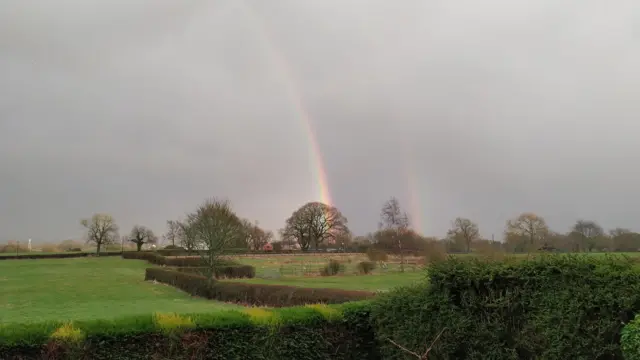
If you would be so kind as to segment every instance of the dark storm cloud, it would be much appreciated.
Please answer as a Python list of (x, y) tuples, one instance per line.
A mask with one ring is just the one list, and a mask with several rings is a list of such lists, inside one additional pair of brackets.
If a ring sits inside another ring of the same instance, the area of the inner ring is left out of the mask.
[[(640, 106), (636, 99), (640, 83), (638, 11), (631, 1), (602, 5), (598, 2), (516, 1), (341, 1), (314, 2), (200, 1), (72, 1), (44, 2), (5, 1), (0, 12), (0, 222), (3, 239), (30, 237), (44, 241), (79, 236), (78, 219), (98, 211), (111, 212), (125, 230), (138, 222), (162, 231), (166, 219), (178, 217), (209, 196), (228, 196), (241, 215), (258, 220), (266, 227), (276, 230), (297, 206), (316, 197), (317, 189), (308, 137), (289, 91), (297, 91), (314, 123), (334, 199), (358, 234), (375, 229), (381, 203), (393, 194), (421, 220), (426, 234), (443, 235), (452, 218), (465, 215), (479, 222), (484, 234), (499, 233), (506, 219), (528, 210), (546, 216), (553, 227), (563, 230), (579, 217), (593, 218), (607, 227), (636, 225), (639, 174), (634, 165), (640, 156), (635, 139)], [(412, 197), (420, 198), (420, 214), (410, 206)], [(407, 186), (410, 173), (415, 174), (415, 189)]]

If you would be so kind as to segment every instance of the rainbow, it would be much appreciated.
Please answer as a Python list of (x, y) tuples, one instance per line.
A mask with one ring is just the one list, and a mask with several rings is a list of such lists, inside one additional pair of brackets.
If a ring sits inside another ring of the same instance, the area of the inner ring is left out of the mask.
[(317, 191), (318, 200), (323, 203), (330, 206), (334, 205), (332, 200), (324, 162), (314, 127), (312, 118), (299, 89), (294, 75), (291, 69), (289, 62), (278, 48), (261, 16), (251, 5), (244, 1), (241, 1), (247, 11), (252, 18), (257, 29), (256, 33), (261, 37), (263, 43), (266, 47), (273, 63), (277, 67), (286, 88), (287, 94), (293, 106), (293, 110), (303, 125), (309, 144), (309, 153), (311, 160), (311, 170), (314, 176), (317, 180)]
[(410, 203), (410, 220), (412, 228), (419, 233), (424, 235), (424, 231), (422, 219), (421, 202), (422, 204), (421, 193), (418, 184), (418, 178), (415, 170), (416, 168), (416, 163), (412, 155), (414, 152), (403, 143), (403, 148), (404, 152), (403, 157), (405, 159), (404, 164), (404, 171), (406, 175), (407, 183), (407, 193)]

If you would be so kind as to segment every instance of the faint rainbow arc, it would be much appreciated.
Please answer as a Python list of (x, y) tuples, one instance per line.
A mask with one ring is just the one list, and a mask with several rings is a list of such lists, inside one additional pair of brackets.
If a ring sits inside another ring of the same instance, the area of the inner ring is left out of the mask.
[(319, 189), (319, 195), (320, 201), (330, 206), (334, 206), (331, 196), (326, 172), (324, 162), (313, 124), (313, 120), (310, 115), (306, 107), (302, 96), (298, 88), (296, 80), (293, 73), (290, 69), (289, 62), (275, 44), (270, 35), (265, 24), (261, 19), (261, 15), (249, 4), (244, 1), (242, 1), (246, 10), (254, 20), (254, 24), (258, 28), (256, 32), (262, 39), (263, 44), (267, 49), (273, 63), (277, 66), (282, 79), (285, 85), (288, 96), (293, 106), (293, 111), (299, 118), (303, 124), (310, 147), (309, 151), (314, 165), (312, 169), (317, 180)]
[(409, 198), (410, 218), (413, 228), (423, 236), (425, 231), (422, 217), (421, 200), (421, 192), (418, 185), (418, 181), (416, 171), (415, 172), (416, 163), (413, 156), (413, 152), (403, 142), (404, 157), (404, 171), (407, 182), (407, 194)]

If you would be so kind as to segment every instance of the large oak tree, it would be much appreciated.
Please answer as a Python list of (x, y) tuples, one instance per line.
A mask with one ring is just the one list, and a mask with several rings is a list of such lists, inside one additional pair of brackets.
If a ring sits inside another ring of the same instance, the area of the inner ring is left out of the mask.
[(283, 238), (288, 239), (295, 239), (298, 243), (303, 251), (309, 250), (312, 246), (317, 250), (320, 244), (327, 242), (335, 242), (338, 237), (349, 232), (347, 225), (347, 219), (337, 208), (320, 202), (310, 202), (297, 209), (286, 221), (285, 227), (282, 231)]

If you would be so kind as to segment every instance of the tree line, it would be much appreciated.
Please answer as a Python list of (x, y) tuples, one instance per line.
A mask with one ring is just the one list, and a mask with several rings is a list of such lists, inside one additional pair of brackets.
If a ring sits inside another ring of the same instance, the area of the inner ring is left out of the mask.
[[(283, 228), (278, 230), (279, 240), (275, 239), (274, 233), (260, 227), (258, 222), (239, 217), (234, 211), (228, 200), (214, 199), (207, 200), (193, 211), (185, 214), (181, 219), (168, 220), (164, 241), (173, 247), (181, 247), (190, 252), (197, 250), (210, 250), (216, 254), (231, 249), (263, 250), (267, 243), (276, 251), (284, 250), (319, 251), (330, 249), (338, 251), (364, 251), (372, 247), (402, 256), (407, 253), (424, 251), (437, 246), (451, 253), (497, 250), (517, 253), (544, 250), (581, 252), (602, 251), (638, 251), (640, 247), (640, 234), (624, 228), (616, 228), (606, 232), (596, 221), (580, 219), (567, 232), (557, 232), (550, 229), (544, 218), (534, 213), (526, 212), (506, 222), (502, 241), (485, 239), (481, 236), (478, 224), (470, 219), (461, 217), (454, 219), (448, 232), (443, 238), (423, 236), (412, 229), (408, 214), (403, 211), (397, 198), (392, 197), (381, 205), (379, 222), (377, 230), (363, 236), (354, 236), (348, 226), (348, 220), (336, 207), (319, 202), (309, 202), (294, 211), (286, 220)], [(157, 244), (159, 240), (152, 230), (142, 225), (135, 225), (126, 236), (120, 238), (118, 226), (112, 216), (107, 214), (96, 214), (92, 217), (81, 221), (86, 231), (87, 241), (96, 245), (99, 253), (101, 247), (118, 242), (132, 242), (140, 251), (145, 244)]]

